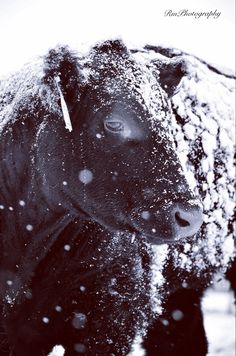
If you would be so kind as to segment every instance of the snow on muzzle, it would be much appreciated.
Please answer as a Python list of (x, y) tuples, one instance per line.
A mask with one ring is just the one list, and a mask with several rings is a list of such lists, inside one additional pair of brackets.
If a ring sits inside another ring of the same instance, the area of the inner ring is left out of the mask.
[(138, 208), (133, 209), (131, 216), (131, 224), (135, 231), (144, 235), (148, 240), (150, 242), (154, 244), (169, 243), (175, 243), (180, 240), (186, 238), (193, 236), (199, 231), (203, 221), (202, 209), (198, 201), (192, 200), (184, 203), (174, 202), (170, 202), (164, 205), (157, 210), (154, 206), (143, 208), (142, 209)]

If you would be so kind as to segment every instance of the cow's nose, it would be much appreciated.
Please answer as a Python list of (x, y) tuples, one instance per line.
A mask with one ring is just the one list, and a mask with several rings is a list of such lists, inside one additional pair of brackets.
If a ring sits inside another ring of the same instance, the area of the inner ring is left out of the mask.
[(138, 209), (133, 209), (131, 217), (132, 224), (134, 228), (148, 237), (150, 242), (155, 243), (172, 243), (184, 238), (190, 237), (196, 234), (202, 225), (203, 219), (201, 207), (194, 201), (190, 201), (184, 204), (182, 203), (172, 202), (167, 204), (163, 204), (157, 211), (154, 206), (142, 210)]
[(171, 215), (172, 219), (171, 223), (173, 224), (174, 238), (176, 240), (187, 237), (191, 236), (197, 233), (201, 226), (203, 221), (202, 211), (200, 207), (195, 205), (191, 206), (192, 205), (183, 206), (185, 205), (176, 204), (172, 206), (172, 208)]

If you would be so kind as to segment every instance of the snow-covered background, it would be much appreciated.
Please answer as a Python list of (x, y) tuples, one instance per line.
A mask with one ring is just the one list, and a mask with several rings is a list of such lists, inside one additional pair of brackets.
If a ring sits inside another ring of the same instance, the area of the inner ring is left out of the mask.
[[(1, 39), (0, 76), (17, 69), (24, 63), (29, 61), (35, 56), (44, 54), (48, 49), (59, 43), (65, 43), (76, 49), (85, 48), (96, 41), (104, 39), (120, 37), (133, 46), (146, 43), (153, 44), (163, 44), (173, 46), (194, 54), (210, 62), (235, 70), (235, 33), (234, 29), (235, 19), (235, 0), (229, 0), (130, 0), (83, 0), (0, 0), (0, 27)], [(235, 356), (235, 329), (233, 297), (226, 282), (222, 283), (218, 282), (215, 287), (208, 290), (203, 301), (204, 320), (210, 342), (209, 356)], [(216, 11), (221, 13), (218, 18), (204, 17), (197, 19), (192, 16), (186, 17), (173, 17), (165, 16), (165, 10), (179, 11), (183, 9), (200, 12)]]
[(236, 348), (235, 337), (236, 333), (235, 326), (236, 322), (235, 317), (235, 312), (234, 297), (233, 293), (229, 289), (229, 285), (227, 281), (219, 277), (218, 281), (215, 282), (214, 287), (210, 288), (206, 291), (205, 296), (202, 302), (202, 306), (204, 315), (204, 323), (209, 343), (209, 351), (208, 356), (235, 356), (236, 352)]
[[(235, 61), (235, 33), (234, 29), (235, 9), (235, 0), (229, 0), (143, 0), (89, 0), (83, 1), (70, 0), (0, 0), (0, 26), (1, 42), (0, 75), (19, 66), (34, 56), (46, 52), (48, 48), (58, 43), (66, 43), (77, 49), (82, 44), (91, 43), (101, 39), (119, 36), (132, 43), (138, 43), (165, 44), (175, 46), (223, 66), (233, 68)], [(165, 10), (179, 11), (185, 9), (198, 12), (220, 11), (219, 18), (203, 17), (196, 19), (192, 16), (186, 17), (175, 17), (165, 16)]]

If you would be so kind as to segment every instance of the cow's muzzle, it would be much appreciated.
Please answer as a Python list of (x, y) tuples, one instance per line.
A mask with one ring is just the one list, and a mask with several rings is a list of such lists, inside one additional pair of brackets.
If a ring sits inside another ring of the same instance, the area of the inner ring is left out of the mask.
[(154, 207), (142, 209), (133, 209), (131, 216), (131, 223), (135, 230), (147, 237), (148, 241), (154, 244), (169, 243), (174, 243), (179, 241), (179, 240), (193, 236), (199, 231), (203, 221), (203, 217), (202, 210), (200, 205), (191, 201), (187, 203), (170, 203), (163, 206), (157, 211)]

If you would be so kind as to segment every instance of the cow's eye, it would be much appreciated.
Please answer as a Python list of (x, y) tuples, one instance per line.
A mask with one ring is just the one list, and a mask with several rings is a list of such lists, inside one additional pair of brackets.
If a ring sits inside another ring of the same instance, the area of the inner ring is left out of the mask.
[(109, 120), (105, 121), (104, 125), (106, 130), (107, 130), (113, 133), (119, 133), (124, 131), (124, 126), (123, 122), (119, 121), (114, 121)]

